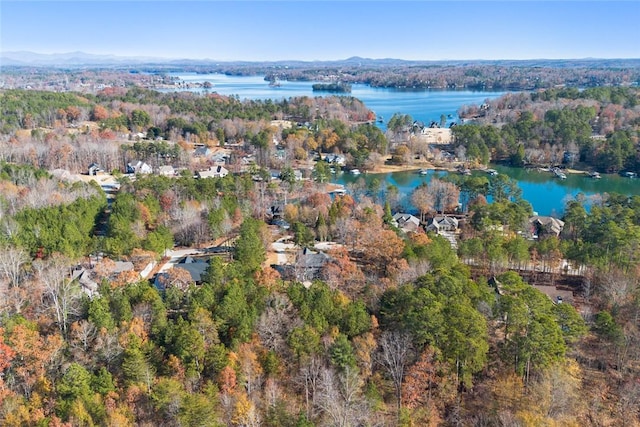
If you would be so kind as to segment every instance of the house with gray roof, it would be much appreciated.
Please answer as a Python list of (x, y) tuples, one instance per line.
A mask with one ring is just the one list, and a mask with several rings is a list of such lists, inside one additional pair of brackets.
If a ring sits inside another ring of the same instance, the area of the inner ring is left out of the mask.
[(326, 253), (313, 251), (305, 247), (305, 248), (299, 251), (297, 255), (294, 267), (296, 280), (297, 280), (303, 283), (308, 283), (320, 277), (321, 271), (331, 258)]
[(416, 217), (410, 214), (404, 213), (396, 213), (393, 217), (393, 225), (405, 232), (415, 232), (419, 230), (420, 224), (420, 220)]
[(151, 174), (153, 171), (152, 167), (145, 162), (139, 161), (134, 164), (130, 163), (127, 164), (127, 173), (130, 174)]
[(427, 231), (433, 231), (438, 234), (442, 232), (454, 232), (458, 229), (459, 223), (457, 218), (445, 215), (438, 215), (428, 220), (426, 228)]
[(194, 156), (197, 157), (206, 157), (210, 155), (211, 154), (211, 150), (209, 147), (205, 146), (199, 146), (195, 148), (194, 152)]
[(90, 176), (95, 176), (104, 173), (104, 171), (98, 164), (94, 162), (89, 165), (87, 174)]
[(176, 267), (181, 268), (189, 272), (194, 283), (201, 283), (202, 279), (202, 276), (206, 271), (209, 266), (208, 260), (201, 258), (195, 258), (188, 256), (176, 264)]
[(90, 297), (97, 295), (98, 291), (98, 283), (94, 281), (91, 277), (91, 273), (86, 268), (80, 267), (73, 270), (71, 276), (71, 280), (77, 280), (81, 287), (84, 292)]
[(558, 236), (562, 231), (564, 227), (564, 221), (558, 219), (553, 217), (547, 216), (539, 216), (537, 215), (530, 218), (529, 217), (530, 231), (535, 239), (535, 237), (552, 236)]

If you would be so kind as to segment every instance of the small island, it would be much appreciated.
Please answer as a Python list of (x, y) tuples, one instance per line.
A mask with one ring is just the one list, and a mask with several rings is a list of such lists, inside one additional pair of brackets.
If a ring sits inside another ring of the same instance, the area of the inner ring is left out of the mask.
[(347, 83), (338, 82), (336, 83), (317, 83), (312, 85), (312, 91), (319, 91), (339, 93), (351, 93), (351, 85)]

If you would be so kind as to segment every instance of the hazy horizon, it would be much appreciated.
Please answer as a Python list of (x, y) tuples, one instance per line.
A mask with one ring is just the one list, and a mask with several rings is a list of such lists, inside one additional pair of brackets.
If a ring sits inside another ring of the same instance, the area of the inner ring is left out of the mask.
[(76, 54), (98, 57), (113, 58), (116, 60), (126, 60), (130, 59), (143, 60), (188, 61), (225, 62), (247, 62), (251, 63), (278, 62), (337, 62), (350, 60), (356, 58), (373, 61), (379, 61), (392, 60), (412, 62), (448, 62), (471, 61), (487, 62), (512, 61), (575, 61), (592, 60), (596, 61), (601, 60), (631, 60), (640, 59), (640, 56), (634, 57), (597, 57), (553, 58), (522, 58), (518, 59), (510, 58), (497, 58), (493, 59), (479, 58), (439, 59), (409, 59), (397, 57), (385, 57), (373, 58), (356, 55), (346, 58), (333, 58), (321, 60), (308, 60), (293, 58), (262, 60), (250, 60), (246, 59), (228, 60), (219, 60), (215, 58), (168, 57), (158, 57), (145, 55), (129, 56), (112, 54), (108, 53), (102, 54), (96, 54), (92, 52), (78, 51), (43, 53), (45, 52), (23, 51), (0, 51), (0, 56), (15, 54), (24, 54), (55, 57), (56, 56), (68, 56)]
[(517, 1), (409, 1), (405, 2), (361, 1), (334, 2), (330, 1), (197, 1), (191, 2), (157, 1), (122, 2), (114, 1), (1, 1), (0, 51), (4, 53), (24, 51), (43, 54), (85, 52), (94, 55), (111, 55), (123, 57), (146, 57), (170, 60), (183, 59), (229, 62), (334, 61), (353, 57), (415, 61), (611, 59), (634, 59), (640, 57), (640, 48), (632, 41), (640, 39), (640, 29), (636, 21), (640, 13), (640, 2), (620, 1), (545, 1), (539, 2)]

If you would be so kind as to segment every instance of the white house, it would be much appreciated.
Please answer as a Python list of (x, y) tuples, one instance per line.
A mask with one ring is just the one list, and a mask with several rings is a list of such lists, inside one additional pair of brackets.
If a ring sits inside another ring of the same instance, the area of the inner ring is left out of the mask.
[(133, 166), (130, 162), (127, 166), (127, 173), (138, 174), (151, 174), (153, 171), (152, 167), (145, 162), (139, 161), (134, 165)]
[(158, 170), (158, 172), (160, 175), (167, 176), (174, 176), (175, 174), (175, 169), (172, 167), (174, 166), (166, 165), (165, 166), (161, 166)]
[(91, 176), (95, 176), (104, 173), (104, 170), (96, 163), (91, 163), (88, 168), (88, 175)]
[(435, 231), (436, 233), (447, 232), (452, 232), (458, 230), (458, 219), (444, 215), (439, 215), (430, 219), (426, 227), (426, 231)]
[(324, 159), (327, 163), (333, 164), (335, 165), (344, 166), (346, 163), (346, 158), (344, 155), (336, 154), (327, 154)]

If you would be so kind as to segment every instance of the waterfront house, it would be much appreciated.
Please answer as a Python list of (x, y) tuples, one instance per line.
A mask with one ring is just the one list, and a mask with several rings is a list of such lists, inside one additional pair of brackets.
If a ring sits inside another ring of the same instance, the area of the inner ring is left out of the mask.
[(564, 221), (548, 216), (539, 216), (537, 215), (530, 218), (529, 217), (530, 231), (535, 239), (535, 237), (552, 236), (559, 236), (563, 229), (564, 225)]
[(346, 158), (344, 155), (336, 154), (327, 154), (324, 159), (326, 162), (332, 164), (340, 166), (344, 166), (346, 163)]
[(427, 231), (433, 231), (438, 234), (442, 232), (454, 232), (458, 229), (459, 223), (457, 218), (444, 215), (438, 215), (428, 220), (426, 228)]
[[(269, 171), (271, 180), (279, 179), (283, 179), (282, 172), (282, 171), (275, 169), (273, 169)], [(303, 179), (303, 173), (301, 170), (295, 169), (297, 170), (293, 170), (293, 174), (294, 178), (295, 181), (299, 181)]]
[(415, 232), (419, 230), (420, 224), (420, 220), (416, 217), (410, 214), (402, 213), (396, 213), (393, 217), (393, 225), (405, 232)]

